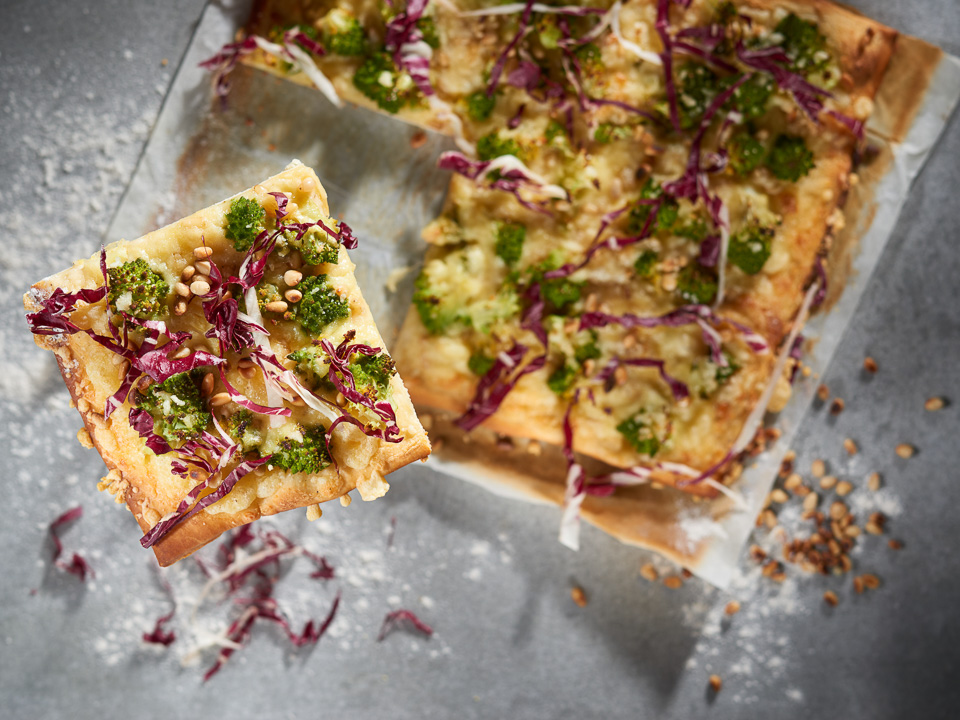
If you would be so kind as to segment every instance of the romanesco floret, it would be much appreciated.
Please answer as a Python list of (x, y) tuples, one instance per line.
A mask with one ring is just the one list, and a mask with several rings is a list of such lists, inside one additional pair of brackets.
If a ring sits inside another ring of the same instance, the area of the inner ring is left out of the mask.
[(698, 126), (708, 107), (718, 91), (720, 83), (717, 75), (705, 65), (691, 62), (681, 66), (677, 73), (678, 97), (677, 104), (680, 127), (685, 130), (689, 130)]
[(382, 352), (371, 356), (361, 355), (348, 366), (354, 378), (355, 386), (358, 391), (376, 400), (386, 400), (389, 392), (390, 378), (396, 374), (395, 363), (387, 353)]
[(273, 302), (279, 301), (283, 299), (277, 286), (269, 283), (263, 283), (257, 286), (256, 291), (259, 307), (262, 313), (266, 311), (266, 305)]
[(137, 259), (113, 268), (108, 269), (108, 301), (113, 311), (121, 311), (140, 319), (157, 319), (167, 312), (166, 301), (171, 289), (161, 274), (151, 269), (148, 263), (142, 258)]
[(504, 223), (497, 229), (497, 238), (495, 246), (495, 253), (508, 265), (513, 265), (517, 263), (521, 257), (526, 234), (526, 227), (517, 223)]
[[(656, 218), (649, 229), (649, 234), (670, 230), (676, 222), (679, 214), (679, 205), (675, 198), (669, 196), (665, 197), (659, 182), (649, 177), (641, 191), (640, 198), (646, 200), (653, 200), (663, 197)], [(638, 235), (643, 231), (653, 206), (646, 204), (638, 204), (630, 210), (628, 221), (628, 230), (631, 234)]]
[(410, 75), (397, 69), (391, 56), (385, 52), (376, 52), (367, 58), (358, 69), (353, 78), (353, 85), (367, 97), (376, 102), (379, 107), (387, 112), (396, 114), (403, 106), (413, 103), (418, 95), (418, 90)]
[(695, 304), (709, 304), (713, 302), (718, 289), (717, 279), (711, 272), (696, 262), (691, 262), (680, 271), (677, 278), (676, 291), (685, 302)]
[(312, 336), (319, 336), (328, 325), (350, 316), (350, 309), (348, 301), (340, 297), (328, 283), (327, 275), (306, 276), (296, 287), (302, 294), (302, 299), (295, 305), (294, 316), (299, 324)]
[(764, 146), (747, 132), (742, 132), (732, 136), (727, 145), (730, 166), (736, 174), (743, 176), (748, 174), (758, 167), (763, 161), (766, 152)]
[(243, 408), (229, 416), (225, 423), (225, 430), (232, 439), (240, 445), (240, 452), (245, 455), (258, 447), (263, 440), (263, 435), (258, 427), (253, 412)]
[(336, 240), (319, 227), (311, 227), (297, 239), (297, 233), (290, 231), (284, 232), (284, 238), (289, 246), (300, 251), (305, 262), (310, 265), (314, 265), (326, 263), (335, 264), (339, 261), (339, 245)]
[(795, 182), (807, 174), (814, 167), (813, 154), (807, 147), (803, 138), (794, 136), (781, 135), (776, 140), (766, 159), (766, 166), (777, 179)]
[(333, 8), (324, 19), (323, 44), (326, 49), (332, 53), (343, 56), (358, 56), (366, 53), (366, 38), (362, 27), (356, 17), (348, 11), (338, 8)]
[(627, 418), (617, 425), (617, 430), (637, 453), (651, 457), (659, 451), (662, 442), (656, 435), (647, 420), (644, 413), (641, 411)]
[(492, 368), (496, 360), (480, 350), (472, 353), (468, 361), (468, 369), (474, 374), (481, 377), (487, 374)]
[(792, 12), (776, 25), (774, 32), (783, 38), (780, 44), (791, 61), (791, 68), (805, 75), (811, 74), (824, 68), (831, 60), (830, 54), (826, 48), (826, 38), (820, 33), (816, 24), (803, 20)]
[(558, 395), (562, 395), (568, 392), (572, 387), (576, 379), (580, 369), (574, 365), (564, 361), (551, 374), (548, 378), (547, 382), (549, 389)]
[(184, 372), (172, 376), (161, 383), (152, 384), (144, 393), (138, 393), (135, 401), (136, 405), (150, 413), (154, 420), (154, 432), (162, 437), (173, 447), (178, 447), (188, 440), (197, 436), (206, 429), (212, 417), (205, 407), (197, 386), (190, 373)]
[(231, 202), (230, 208), (225, 217), (226, 221), (225, 234), (226, 238), (232, 241), (235, 249), (239, 252), (245, 252), (251, 248), (256, 238), (264, 229), (265, 210), (257, 201), (243, 197), (238, 197)]
[(659, 259), (659, 255), (656, 251), (649, 249), (644, 249), (637, 258), (634, 264), (635, 271), (638, 276), (645, 279), (651, 279), (654, 275), (656, 271), (656, 265)]
[[(733, 104), (744, 117), (749, 120), (758, 118), (766, 112), (766, 106), (776, 87), (773, 79), (764, 74), (755, 73), (734, 91), (732, 99)], [(732, 84), (735, 80), (732, 76), (728, 82)]]
[(755, 225), (751, 225), (730, 236), (728, 255), (728, 261), (748, 274), (753, 275), (760, 271), (770, 255), (771, 238), (775, 234), (772, 228)]
[(321, 425), (307, 429), (301, 428), (302, 441), (298, 442), (290, 438), (286, 438), (280, 441), (278, 449), (272, 453), (270, 464), (294, 473), (304, 472), (314, 474), (319, 472), (330, 465), (330, 456), (327, 450), (325, 440), (326, 428)]
[(514, 140), (510, 138), (500, 138), (498, 132), (494, 131), (482, 137), (477, 142), (477, 152), (478, 158), (482, 161), (488, 161), (504, 155), (512, 155), (519, 158), (522, 152), (518, 143)]
[(476, 122), (482, 122), (487, 120), (491, 116), (496, 104), (496, 95), (488, 96), (486, 89), (482, 89), (476, 91), (467, 97), (467, 112), (470, 119)]

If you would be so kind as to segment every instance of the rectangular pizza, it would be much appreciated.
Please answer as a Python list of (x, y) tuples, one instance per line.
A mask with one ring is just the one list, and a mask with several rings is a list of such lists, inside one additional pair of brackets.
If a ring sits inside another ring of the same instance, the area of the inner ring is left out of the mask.
[[(898, 39), (894, 31), (835, 4), (818, 0), (643, 0), (554, 3), (440, 2), (310, 2), (259, 0), (243, 37), (209, 62), (222, 91), (237, 60), (321, 89), (335, 102), (353, 101), (453, 135), (461, 151), (443, 154), (439, 165), (454, 172), (443, 213), (422, 232), (429, 248), (394, 356), (416, 404), (455, 414), (464, 433), (481, 426), (516, 441), (536, 440), (562, 447), (568, 463), (567, 505), (574, 510), (587, 494), (610, 494), (618, 485), (655, 482), (712, 498), (737, 476), (766, 410), (778, 411), (789, 397), (803, 321), (824, 300), (835, 236), (845, 225), (843, 207), (864, 149), (864, 127)], [(611, 469), (588, 475), (580, 457), (598, 459)]]
[(382, 496), (389, 487), (383, 476), (430, 453), (430, 444), (358, 287), (347, 251), (358, 243), (347, 223), (331, 219), (325, 193), (312, 169), (294, 161), (286, 170), (242, 193), (137, 239), (110, 244), (96, 255), (35, 284), (23, 299), (38, 346), (53, 351), (73, 401), (84, 421), (80, 441), (98, 450), (109, 470), (99, 486), (126, 503), (143, 530), (142, 546), (152, 547), (161, 566), (170, 565), (218, 537), (224, 531), (285, 510), (308, 507), (308, 516), (319, 517), (319, 504), (339, 497), (345, 506), (353, 489), (366, 501)]

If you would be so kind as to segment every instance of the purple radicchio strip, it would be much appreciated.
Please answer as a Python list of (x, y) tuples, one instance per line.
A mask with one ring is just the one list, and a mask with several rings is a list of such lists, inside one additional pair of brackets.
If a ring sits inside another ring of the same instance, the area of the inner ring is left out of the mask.
[(256, 39), (251, 36), (239, 42), (224, 45), (219, 52), (210, 58), (199, 63), (199, 67), (215, 72), (214, 81), (214, 86), (217, 96), (221, 98), (221, 102), (224, 106), (230, 90), (230, 84), (227, 77), (236, 65), (240, 57), (247, 55), (255, 51), (257, 47)]
[(569, 199), (569, 194), (560, 186), (549, 184), (542, 178), (531, 171), (513, 156), (503, 156), (487, 161), (473, 161), (459, 152), (449, 151), (442, 154), (438, 159), (437, 166), (441, 169), (450, 170), (478, 183), (494, 173), (498, 173), (487, 187), (511, 193), (525, 207), (534, 211), (549, 214), (545, 207), (547, 199), (536, 202), (529, 201), (520, 194), (521, 188), (530, 187), (553, 199)]
[(396, 66), (406, 71), (425, 97), (432, 97), (435, 93), (431, 84), (429, 74), (432, 50), (424, 40), (423, 34), (417, 26), (428, 4), (428, 0), (409, 0), (405, 9), (393, 17), (386, 25), (385, 48), (391, 52)]
[(464, 414), (455, 421), (456, 425), (464, 431), (470, 431), (494, 414), (522, 376), (543, 368), (546, 362), (546, 354), (534, 358), (517, 372), (513, 372), (527, 355), (528, 347), (516, 342), (509, 350), (499, 353), (492, 367), (479, 381), (473, 398)]
[(223, 384), (232, 401), (241, 406), (255, 413), (265, 415), (289, 417), (292, 413), (290, 409), (285, 407), (270, 407), (257, 404), (238, 391), (228, 380), (224, 371), (223, 366), (219, 366), (219, 371), (220, 377)]
[(377, 638), (378, 643), (382, 641), (392, 632), (403, 624), (408, 624), (418, 632), (428, 638), (432, 636), (433, 630), (431, 627), (418, 618), (416, 614), (409, 610), (403, 609), (398, 609), (387, 614), (384, 619), (382, 626)]
[(819, 280), (820, 285), (813, 298), (811, 307), (817, 308), (823, 303), (826, 298), (828, 287), (828, 279), (826, 270), (823, 264), (823, 259), (818, 255), (814, 264), (814, 268), (816, 275)]
[(501, 53), (496, 62), (491, 72), (490, 79), (486, 92), (487, 96), (492, 98), (494, 95), (508, 58), (513, 50), (518, 44), (528, 29), (533, 9), (534, 4), (533, 0), (526, 0), (525, 6), (520, 18), (518, 29), (515, 35)]
[(66, 525), (81, 518), (83, 514), (82, 506), (78, 506), (63, 513), (49, 524), (49, 533), (54, 545), (54, 551), (52, 557), (52, 561), (57, 568), (78, 577), (81, 582), (85, 581), (88, 574), (93, 577), (94, 573), (87, 561), (77, 553), (73, 553), (69, 562), (60, 559), (63, 552), (63, 545), (58, 533)]
[[(176, 511), (161, 520), (141, 538), (141, 545), (145, 548), (149, 548), (157, 542), (178, 524), (186, 520), (226, 496), (242, 477), (269, 461), (272, 456), (257, 459), (245, 460), (238, 465), (225, 477), (214, 491), (200, 499), (189, 511), (183, 512), (184, 505), (188, 503), (189, 494), (180, 504)], [(197, 487), (206, 486), (203, 482)], [(196, 487), (191, 493), (197, 490)]]
[(823, 98), (833, 98), (831, 93), (810, 83), (800, 75), (787, 69), (790, 60), (781, 47), (772, 47), (756, 49), (747, 49), (741, 42), (736, 49), (738, 59), (749, 67), (771, 74), (780, 89), (790, 92), (798, 104), (814, 123), (818, 123), (818, 118), (823, 109)]
[(618, 366), (653, 367), (657, 369), (661, 377), (670, 388), (674, 400), (679, 401), (689, 397), (689, 391), (686, 384), (670, 375), (665, 368), (665, 361), (654, 358), (625, 358), (615, 357), (594, 377), (598, 382), (605, 383), (612, 378)]

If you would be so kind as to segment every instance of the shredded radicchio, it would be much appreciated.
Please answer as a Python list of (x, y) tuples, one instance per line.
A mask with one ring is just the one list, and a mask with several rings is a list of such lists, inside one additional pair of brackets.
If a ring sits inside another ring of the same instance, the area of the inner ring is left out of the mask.
[(466, 412), (454, 422), (464, 431), (470, 431), (494, 414), (522, 376), (543, 368), (546, 362), (546, 354), (535, 357), (520, 369), (515, 371), (527, 355), (528, 349), (525, 345), (515, 342), (510, 349), (499, 354), (490, 370), (480, 379), (473, 398)]
[(172, 589), (166, 579), (161, 576), (161, 582), (164, 589), (171, 602), (172, 606), (169, 612), (157, 618), (154, 627), (152, 631), (143, 633), (142, 638), (145, 643), (160, 645), (167, 647), (174, 643), (176, 639), (176, 635), (174, 631), (165, 629), (165, 625), (172, 620), (176, 612), (176, 602), (173, 594)]
[(63, 548), (59, 533), (65, 526), (82, 517), (83, 511), (80, 505), (65, 512), (49, 524), (49, 533), (54, 545), (54, 551), (52, 557), (52, 561), (57, 568), (78, 577), (82, 583), (89, 574), (92, 578), (95, 574), (87, 561), (77, 553), (73, 553), (69, 561), (62, 560)]
[(416, 614), (409, 610), (403, 609), (398, 609), (387, 614), (384, 619), (382, 626), (377, 638), (378, 642), (382, 641), (392, 632), (402, 626), (407, 625), (424, 636), (430, 638), (434, 632), (431, 627), (418, 618)]
[(395, 64), (407, 72), (425, 97), (433, 96), (435, 92), (430, 82), (429, 74), (432, 49), (424, 40), (423, 32), (416, 26), (428, 5), (428, 0), (409, 0), (404, 10), (398, 13), (386, 23), (385, 48), (392, 53)]
[[(477, 182), (487, 181), (487, 188), (508, 192), (514, 195), (521, 205), (536, 212), (549, 213), (546, 207), (548, 199), (569, 199), (568, 192), (559, 186), (550, 184), (543, 178), (529, 169), (518, 159), (509, 155), (503, 156), (487, 161), (475, 161), (458, 152), (449, 151), (442, 154), (438, 160), (438, 168), (453, 171)], [(545, 198), (537, 201), (532, 201), (521, 195), (521, 189), (529, 189)]]
[(615, 357), (594, 377), (597, 381), (606, 384), (612, 379), (617, 367), (621, 366), (644, 367), (652, 367), (657, 369), (661, 377), (671, 390), (674, 400), (678, 401), (686, 399), (690, 394), (686, 384), (668, 374), (663, 360), (654, 358), (625, 358)]

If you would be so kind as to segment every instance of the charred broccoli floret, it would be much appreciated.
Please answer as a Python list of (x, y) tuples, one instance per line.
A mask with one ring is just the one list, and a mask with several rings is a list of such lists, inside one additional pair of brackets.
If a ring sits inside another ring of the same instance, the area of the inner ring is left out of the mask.
[(253, 413), (246, 409), (241, 409), (227, 418), (225, 424), (225, 430), (232, 439), (239, 444), (241, 453), (246, 454), (257, 448), (263, 440), (263, 435), (258, 427)]
[(232, 241), (235, 249), (239, 252), (247, 252), (252, 246), (256, 238), (264, 229), (265, 210), (257, 201), (243, 197), (237, 197), (231, 203), (230, 208), (225, 217), (226, 221), (225, 235), (227, 239)]
[(349, 317), (350, 309), (348, 301), (340, 297), (333, 288), (328, 285), (328, 275), (318, 275), (304, 278), (296, 287), (302, 294), (302, 299), (295, 305), (294, 316), (298, 323), (312, 336), (319, 336), (327, 326), (339, 320)]
[(505, 223), (498, 228), (495, 249), (496, 254), (508, 265), (513, 265), (517, 263), (521, 257), (526, 234), (526, 230), (525, 226), (515, 223)]
[(196, 383), (189, 373), (184, 372), (172, 376), (163, 382), (151, 385), (145, 392), (136, 394), (135, 404), (149, 413), (154, 418), (154, 432), (164, 438), (171, 446), (178, 447), (188, 440), (199, 436), (207, 427), (212, 417), (205, 407)]
[(771, 239), (774, 234), (773, 228), (751, 225), (739, 231), (730, 237), (728, 252), (728, 261), (748, 274), (753, 275), (760, 271), (770, 255), (770, 249)]
[(122, 311), (129, 315), (141, 319), (156, 319), (167, 312), (166, 301), (170, 291), (169, 285), (159, 273), (153, 270), (144, 259), (139, 258), (108, 270), (108, 301), (113, 311)]
[(359, 91), (372, 100), (382, 109), (395, 115), (403, 106), (411, 103), (416, 99), (418, 92), (417, 87), (410, 76), (396, 67), (391, 56), (385, 52), (377, 52), (368, 57), (357, 70), (353, 78), (353, 84)]
[(395, 363), (387, 353), (382, 352), (371, 356), (361, 355), (348, 366), (354, 378), (355, 385), (358, 391), (377, 400), (385, 400), (389, 391), (390, 378), (396, 374)]
[(659, 256), (657, 252), (649, 249), (644, 249), (637, 258), (634, 264), (635, 271), (638, 276), (645, 279), (649, 279), (654, 276)]
[[(766, 106), (776, 87), (774, 81), (767, 75), (758, 73), (753, 75), (742, 84), (734, 91), (732, 99), (733, 104), (744, 117), (749, 120), (758, 118), (766, 112)], [(734, 81), (731, 77), (730, 83)]]
[(677, 105), (680, 127), (685, 130), (693, 129), (699, 125), (711, 102), (718, 92), (720, 85), (719, 77), (706, 65), (690, 62), (681, 66), (677, 72), (678, 98)]
[(577, 366), (565, 361), (557, 367), (548, 378), (547, 382), (549, 389), (558, 395), (563, 395), (571, 388), (576, 380), (579, 370)]
[(343, 56), (357, 56), (365, 54), (367, 47), (366, 37), (362, 27), (356, 17), (349, 11), (334, 7), (325, 17), (322, 37), (324, 47), (332, 53)]
[(301, 433), (303, 440), (299, 442), (290, 438), (286, 438), (280, 441), (278, 449), (272, 453), (270, 464), (282, 468), (294, 473), (304, 472), (314, 474), (329, 466), (331, 462), (330, 456), (327, 450), (325, 440), (326, 428), (321, 425), (307, 429), (301, 428)]
[(794, 136), (781, 135), (776, 140), (766, 160), (766, 166), (777, 179), (795, 182), (807, 174), (814, 167), (813, 154), (807, 147), (803, 138)]

